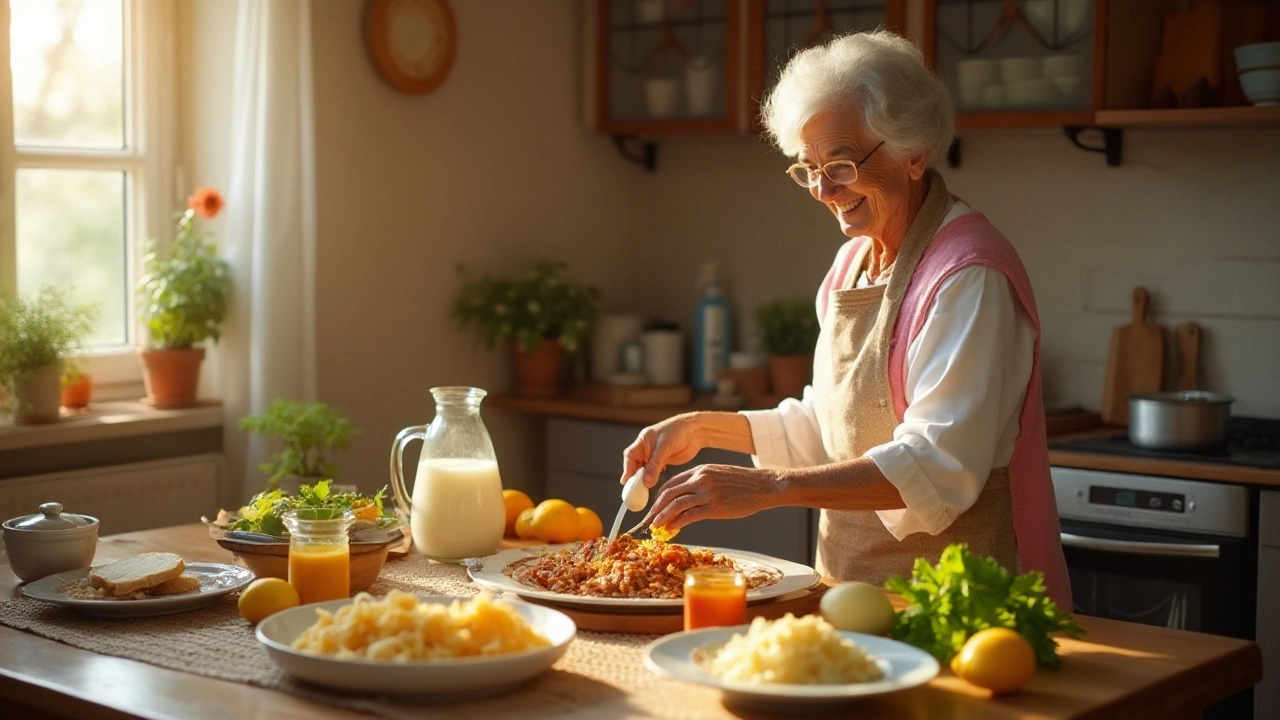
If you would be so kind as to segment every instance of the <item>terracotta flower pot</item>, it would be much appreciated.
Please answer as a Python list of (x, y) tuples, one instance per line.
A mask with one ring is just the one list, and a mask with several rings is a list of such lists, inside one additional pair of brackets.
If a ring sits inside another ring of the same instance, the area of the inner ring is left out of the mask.
[(538, 398), (553, 397), (561, 392), (560, 381), (564, 352), (558, 341), (551, 339), (544, 339), (538, 348), (531, 352), (525, 352), (513, 343), (512, 350), (517, 378), (516, 394), (523, 397)]
[(196, 404), (200, 368), (206, 352), (201, 348), (187, 349), (156, 350), (146, 349), (139, 350), (144, 369), (144, 383), (147, 394), (145, 401), (159, 408), (174, 408), (189, 407)]
[(812, 375), (813, 359), (812, 355), (791, 355), (787, 356), (768, 356), (768, 362), (773, 392), (776, 396), (801, 398), (805, 387), (810, 383)]
[(90, 375), (81, 373), (72, 381), (61, 386), (61, 406), (70, 409), (85, 409), (89, 404), (92, 392), (92, 380)]
[(61, 367), (54, 365), (17, 375), (13, 380), (12, 390), (14, 405), (14, 421), (19, 424), (38, 424), (59, 422), (60, 416), (60, 391)]

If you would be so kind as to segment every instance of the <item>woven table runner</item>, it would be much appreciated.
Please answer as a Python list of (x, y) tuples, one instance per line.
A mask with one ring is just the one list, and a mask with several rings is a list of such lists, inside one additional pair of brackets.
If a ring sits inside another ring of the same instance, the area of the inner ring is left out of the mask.
[[(640, 651), (654, 636), (580, 632), (552, 669), (517, 690), (490, 698), (446, 703), (411, 703), (402, 698), (366, 696), (327, 690), (292, 679), (270, 659), (248, 623), (238, 614), (235, 595), (227, 595), (208, 607), (179, 614), (140, 618), (101, 618), (82, 615), (66, 608), (26, 598), (0, 603), (0, 623), (85, 650), (227, 681), (244, 683), (298, 696), (322, 704), (393, 718), (444, 718), (496, 720), (535, 717), (591, 718), (644, 717), (697, 720), (730, 717), (713, 689), (661, 678), (644, 667)], [(413, 553), (399, 560), (389, 560), (370, 593), (381, 596), (393, 588), (423, 594), (471, 596), (479, 591), (459, 566), (435, 563)]]

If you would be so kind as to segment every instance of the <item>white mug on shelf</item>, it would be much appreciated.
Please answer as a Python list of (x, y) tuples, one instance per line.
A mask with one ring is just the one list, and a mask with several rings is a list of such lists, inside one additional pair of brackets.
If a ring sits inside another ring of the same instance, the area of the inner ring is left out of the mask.
[(642, 337), (645, 361), (645, 372), (648, 376), (650, 384), (659, 386), (668, 385), (680, 385), (683, 379), (683, 336), (679, 330), (650, 330), (643, 333)]

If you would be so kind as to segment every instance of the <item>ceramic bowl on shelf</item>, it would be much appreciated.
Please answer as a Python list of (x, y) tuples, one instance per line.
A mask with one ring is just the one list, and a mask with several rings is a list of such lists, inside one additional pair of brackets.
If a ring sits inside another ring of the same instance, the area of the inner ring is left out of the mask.
[(1260, 68), (1275, 68), (1280, 67), (1280, 41), (1242, 45), (1232, 50), (1236, 63), (1237, 71), (1242, 73), (1249, 70)]
[(1258, 106), (1280, 105), (1280, 67), (1272, 69), (1257, 69), (1244, 71), (1239, 74), (1239, 80), (1245, 96), (1253, 105)]

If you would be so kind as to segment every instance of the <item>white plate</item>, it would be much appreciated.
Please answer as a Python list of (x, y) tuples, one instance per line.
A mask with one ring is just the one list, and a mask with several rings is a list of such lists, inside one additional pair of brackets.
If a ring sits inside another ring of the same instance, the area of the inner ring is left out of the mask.
[(205, 607), (224, 595), (237, 591), (249, 584), (256, 576), (247, 568), (224, 564), (188, 562), (184, 573), (196, 576), (200, 582), (200, 589), (186, 593), (154, 598), (131, 600), (99, 599), (78, 599), (57, 591), (60, 586), (86, 578), (91, 568), (86, 568), (55, 574), (27, 584), (22, 587), (23, 594), (30, 598), (64, 606), (85, 614), (108, 617), (142, 617), (178, 613)]
[[(567, 547), (576, 547), (576, 542), (565, 545), (552, 545), (540, 547), (511, 549), (480, 559), (466, 561), (469, 575), (475, 583), (489, 590), (514, 593), (520, 596), (565, 606), (601, 611), (636, 612), (680, 612), (683, 607), (683, 599), (631, 598), (603, 598), (562, 594), (526, 585), (506, 575), (503, 571), (510, 563), (536, 555), (554, 552)], [(812, 587), (820, 582), (819, 574), (811, 567), (761, 554), (728, 549), (688, 546), (691, 550), (704, 549), (724, 556), (739, 564), (753, 564), (775, 569), (782, 573), (782, 578), (775, 584), (747, 591), (747, 599), (750, 604)]]
[(694, 661), (694, 650), (722, 645), (735, 634), (744, 634), (749, 626), (743, 625), (738, 627), (713, 628), (676, 633), (652, 642), (643, 651), (646, 666), (657, 673), (683, 680), (720, 689), (725, 703), (739, 708), (759, 711), (793, 713), (827, 710), (870, 696), (893, 692), (927, 683), (939, 673), (938, 661), (924, 651), (901, 642), (877, 636), (843, 631), (842, 636), (855, 642), (876, 659), (885, 676), (880, 680), (863, 683), (828, 685), (772, 684), (750, 685), (723, 681), (710, 674)]
[[(316, 608), (334, 611), (353, 602), (349, 598), (301, 606), (273, 614), (258, 625), (256, 635), (272, 659), (287, 672), (303, 680), (332, 688), (369, 693), (458, 696), (475, 695), (487, 697), (497, 692), (514, 689), (551, 667), (564, 653), (576, 633), (576, 625), (569, 617), (553, 609), (521, 602), (510, 603), (531, 626), (552, 643), (548, 647), (507, 655), (398, 663), (362, 660), (342, 660), (332, 657), (305, 653), (292, 648), (293, 641), (316, 621)], [(419, 602), (445, 604), (468, 598), (419, 595)]]

